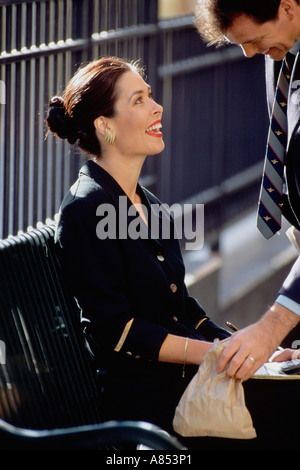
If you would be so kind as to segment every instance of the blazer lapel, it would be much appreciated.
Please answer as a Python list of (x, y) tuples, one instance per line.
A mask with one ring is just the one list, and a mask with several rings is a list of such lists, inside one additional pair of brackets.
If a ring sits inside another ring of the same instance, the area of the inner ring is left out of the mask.
[[(91, 178), (104, 189), (111, 199), (113, 204), (117, 211), (118, 215), (118, 220), (123, 224), (124, 236), (129, 236), (131, 229), (136, 236), (135, 230), (140, 233), (140, 237), (145, 240), (147, 239), (156, 245), (160, 246), (160, 243), (155, 234), (152, 234), (149, 228), (138, 215), (136, 208), (132, 204), (132, 203), (123, 190), (111, 175), (108, 173), (101, 167), (91, 160), (88, 160), (80, 170), (80, 174), (85, 174)], [(137, 189), (142, 199), (142, 203), (146, 205), (147, 213), (149, 222), (154, 219), (162, 219), (161, 215), (157, 216), (155, 210), (153, 214), (151, 203), (139, 183)]]

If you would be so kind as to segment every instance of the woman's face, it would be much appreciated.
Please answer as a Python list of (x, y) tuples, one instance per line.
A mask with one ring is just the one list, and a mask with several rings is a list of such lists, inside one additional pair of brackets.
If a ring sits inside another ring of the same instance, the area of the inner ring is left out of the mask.
[(138, 73), (132, 71), (128, 71), (123, 74), (117, 83), (117, 99), (115, 107), (116, 113), (115, 117), (110, 119), (109, 127), (114, 132), (115, 136), (114, 144), (123, 155), (137, 155), (141, 156), (157, 154), (164, 149), (163, 136), (161, 130), (161, 121), (163, 108), (153, 100), (151, 93), (151, 89)]

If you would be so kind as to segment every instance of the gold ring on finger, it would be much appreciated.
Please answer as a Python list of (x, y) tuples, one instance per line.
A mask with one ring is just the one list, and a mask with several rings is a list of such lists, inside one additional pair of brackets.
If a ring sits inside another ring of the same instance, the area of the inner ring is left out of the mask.
[(248, 358), (249, 359), (253, 362), (254, 365), (256, 361), (255, 360), (253, 357), (254, 356), (249, 355)]

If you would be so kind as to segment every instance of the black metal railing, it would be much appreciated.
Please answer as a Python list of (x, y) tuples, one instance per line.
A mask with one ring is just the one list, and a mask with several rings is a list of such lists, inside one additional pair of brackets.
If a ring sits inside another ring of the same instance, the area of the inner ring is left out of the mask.
[(238, 47), (219, 48), (206, 48), (195, 29), (192, 16), (161, 21), (157, 18), (158, 0), (2, 0), (0, 9), (0, 239), (34, 224), (56, 214), (64, 193), (75, 179), (82, 159), (63, 142), (57, 142), (52, 135), (45, 139), (45, 108), (51, 96), (61, 92), (79, 64), (99, 56), (113, 55), (142, 60), (155, 97), (164, 107), (163, 127), (166, 147), (162, 155), (148, 158), (141, 180), (167, 204), (193, 202), (205, 204), (205, 221), (207, 236), (216, 241), (223, 224), (255, 205), (265, 144), (267, 121), (264, 90), (264, 75), (262, 59), (245, 60)]

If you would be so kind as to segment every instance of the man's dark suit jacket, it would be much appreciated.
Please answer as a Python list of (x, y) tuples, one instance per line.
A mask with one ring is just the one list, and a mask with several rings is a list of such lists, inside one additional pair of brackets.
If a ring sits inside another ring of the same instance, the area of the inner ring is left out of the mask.
[[(161, 206), (160, 201), (150, 192), (138, 185), (138, 190), (148, 214), (149, 230), (135, 212), (127, 217), (128, 212), (133, 206), (117, 182), (103, 169), (93, 161), (88, 161), (81, 170), (78, 179), (66, 196), (61, 206), (57, 228), (57, 240), (62, 249), (62, 264), (71, 289), (82, 310), (82, 323), (88, 344), (99, 372), (99, 385), (104, 392), (103, 400), (106, 419), (147, 419), (165, 427), (170, 420), (181, 394), (197, 368), (190, 366), (184, 380), (182, 376), (182, 366), (158, 363), (159, 349), (169, 333), (212, 341), (217, 337), (222, 338), (229, 336), (228, 332), (214, 324), (207, 316), (197, 301), (188, 295), (184, 282), (185, 272), (179, 241), (174, 234), (173, 220), (165, 213), (151, 210)], [(151, 238), (151, 222), (156, 224), (158, 218), (161, 224), (170, 223), (171, 237)], [(124, 220), (127, 228), (138, 221), (142, 236), (136, 239), (124, 236)], [(110, 237), (103, 237), (104, 229), (110, 230)], [(106, 216), (111, 209), (111, 220)], [(114, 237), (114, 225), (115, 221), (117, 230)], [(121, 206), (119, 197), (123, 197)]]
[[(291, 75), (287, 105), (288, 131), (288, 140), (285, 170), (286, 184), (286, 194), (284, 198), (283, 214), (290, 223), (300, 230), (300, 58), (298, 53), (296, 57)], [(293, 267), (288, 277), (281, 288), (279, 293), (300, 304), (300, 258), (298, 258)], [(273, 104), (277, 79), (282, 62), (275, 62), (266, 56), (266, 75), (267, 97), (269, 112), (271, 112)]]

